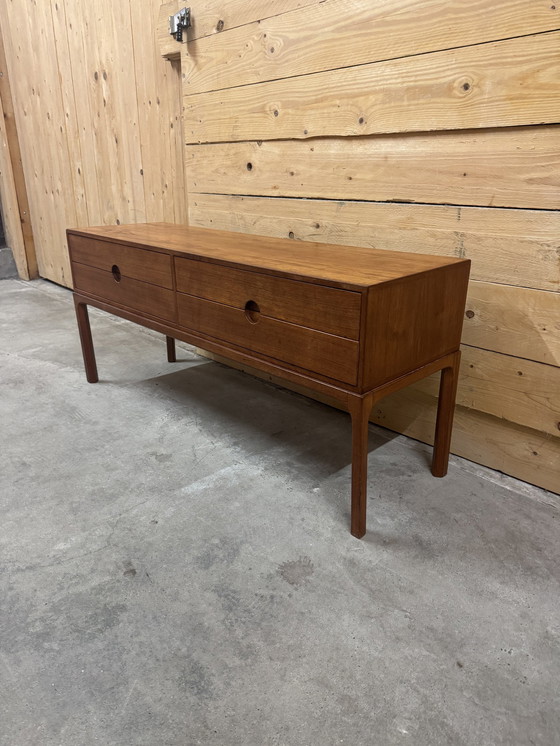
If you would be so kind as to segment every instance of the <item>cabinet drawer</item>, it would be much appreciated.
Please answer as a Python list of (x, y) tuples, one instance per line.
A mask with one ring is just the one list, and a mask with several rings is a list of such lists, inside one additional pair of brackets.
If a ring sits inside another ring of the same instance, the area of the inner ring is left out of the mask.
[(73, 272), (75, 284), (75, 289), (119, 305), (166, 320), (174, 320), (176, 316), (174, 291), (170, 290), (123, 276), (117, 283), (112, 273), (79, 264), (73, 264)]
[(358, 352), (358, 342), (271, 318), (261, 313), (251, 313), (244, 310), (184, 294), (178, 292), (177, 299), (179, 325), (188, 329), (277, 360), (348, 384), (355, 384), (357, 380)]
[(138, 280), (171, 289), (173, 285), (171, 259), (170, 255), (114, 243), (70, 234), (69, 239), (70, 254), (72, 261), (110, 272), (113, 266), (117, 266), (121, 276)]
[(261, 315), (352, 339), (359, 339), (361, 297), (360, 293), (248, 271), (235, 269), (197, 260), (175, 257), (177, 289), (194, 296), (242, 309), (249, 300), (259, 305)]

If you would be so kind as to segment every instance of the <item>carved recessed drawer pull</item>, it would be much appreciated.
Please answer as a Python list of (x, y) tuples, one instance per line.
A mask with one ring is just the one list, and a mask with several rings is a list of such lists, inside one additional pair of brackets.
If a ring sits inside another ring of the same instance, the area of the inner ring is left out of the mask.
[(260, 307), (254, 300), (250, 300), (246, 302), (244, 309), (245, 309), (245, 315), (249, 322), (255, 324), (259, 321)]
[(116, 282), (120, 282), (121, 278), (121, 273), (119, 268), (118, 265), (114, 264), (111, 269), (112, 274), (114, 279)]

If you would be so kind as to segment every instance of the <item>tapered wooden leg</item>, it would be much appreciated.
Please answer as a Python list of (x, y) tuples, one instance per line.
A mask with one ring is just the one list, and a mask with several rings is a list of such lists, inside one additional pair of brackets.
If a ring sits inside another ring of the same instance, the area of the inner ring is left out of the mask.
[(457, 385), (459, 372), (461, 353), (457, 352), (454, 357), (452, 367), (444, 368), (441, 372), (438, 406), (431, 474), (437, 477), (443, 477), (447, 474), (456, 397)]
[(351, 534), (357, 538), (362, 538), (366, 532), (367, 492), (367, 468), (368, 446), (368, 422), (371, 411), (372, 401), (370, 397), (349, 397), (349, 407), (352, 423), (352, 479), (351, 502)]
[(175, 339), (169, 336), (166, 336), (167, 352), (167, 358), (168, 362), (172, 363), (176, 362), (176, 358)]
[(91, 383), (98, 383), (98, 375), (88, 312), (86, 304), (74, 298), (79, 333), (87, 381)]

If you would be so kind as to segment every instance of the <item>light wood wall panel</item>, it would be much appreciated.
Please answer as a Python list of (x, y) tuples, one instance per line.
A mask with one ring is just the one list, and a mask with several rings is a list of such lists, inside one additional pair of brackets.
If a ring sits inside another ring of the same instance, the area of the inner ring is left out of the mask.
[(190, 192), (243, 194), (267, 196), (312, 197), (316, 198), (421, 202), (550, 209), (560, 209), (560, 125), (548, 127), (507, 128), (478, 131), (439, 132), (435, 135), (420, 134), (349, 138), (325, 138), (309, 141), (275, 141), (208, 144), (187, 147), (187, 167)]
[(560, 213), (528, 210), (491, 209), (426, 205), (396, 205), (389, 203), (315, 201), (198, 194), (193, 196), (190, 212), (191, 224), (228, 230), (347, 245), (382, 247), (393, 250), (431, 253), (472, 259), (471, 279), (464, 323), (463, 339), (466, 344), (552, 365), (560, 365), (560, 293), (540, 290), (560, 291)]
[(23, 171), (19, 141), (16, 125), (10, 79), (6, 62), (2, 31), (2, 23), (0, 18), (0, 195), (0, 208), (2, 212), (7, 245), (11, 248), (19, 275), (22, 279), (31, 279), (37, 277), (37, 263), (30, 218), (29, 204)]
[(4, 111), (1, 97), (0, 100), (0, 208), (3, 228), (7, 245), (12, 251), (19, 276), (29, 280), (29, 272), (27, 264), (24, 239), (21, 227), (15, 182), (10, 154), (9, 143), (5, 123)]
[[(555, 437), (559, 434), (560, 413), (560, 368), (491, 351), (463, 345), (462, 352), (461, 374), (456, 402), (463, 407), (486, 413), (508, 422), (523, 425)], [(437, 397), (440, 376), (433, 376), (418, 383), (416, 389)]]
[(560, 76), (560, 31), (541, 35), (538, 45), (529, 37), (359, 66), (188, 96), (184, 100), (185, 131), (187, 142), (211, 142), (300, 138), (337, 135), (357, 136), (370, 134), (494, 127), (558, 122), (560, 107), (560, 92), (556, 82)]
[(215, 10), (207, 22), (206, 9), (193, 8), (195, 24), (202, 23), (210, 32), (220, 14), (235, 9), (235, 28), (222, 36), (210, 36), (194, 44), (182, 45), (186, 94), (197, 93), (369, 63), (549, 31), (560, 28), (559, 10), (555, 3), (544, 0), (440, 0), (384, 0), (379, 2), (336, 0), (311, 4), (293, 12), (294, 2), (274, 1), (275, 14), (270, 13), (271, 2), (261, 1), (268, 10), (257, 17), (259, 3), (211, 0)]
[(21, 148), (40, 275), (67, 286), (71, 283), (65, 233), (67, 227), (153, 220), (186, 221), (179, 68), (161, 58), (156, 40), (160, 0), (113, 2), (106, 0), (90, 3), (80, 0), (35, 0), (32, 12), (23, 11), (17, 0), (0, 0), (0, 7), (8, 68), (13, 82), (15, 115)]
[(31, 218), (39, 271), (42, 276), (54, 279), (62, 284), (70, 284), (70, 271), (65, 249), (64, 231), (67, 223), (76, 224), (78, 220), (66, 130), (66, 121), (59, 76), (50, 2), (36, 2), (32, 12), (22, 12), (21, 4), (14, 0), (2, 0), (0, 7), (3, 36), (9, 73), (11, 79), (15, 113), (30, 206)]
[[(512, 424), (505, 425), (503, 420), (459, 405), (456, 409), (452, 443), (452, 451), (474, 462), (488, 466), (555, 492), (559, 492), (558, 475), (560, 456), (560, 438), (551, 436), (538, 430)], [(372, 421), (378, 424), (422, 441), (432, 444), (437, 399), (413, 386), (396, 394), (389, 395), (375, 406)]]
[[(182, 0), (171, 0), (162, 4), (158, 14), (157, 37), (160, 53), (168, 59), (179, 59), (181, 50), (192, 55), (196, 48), (190, 44), (200, 38), (214, 34), (268, 18), (320, 2), (325, 0), (264, 0), (202, 0), (192, 7), (192, 27), (187, 30), (181, 45), (168, 34), (168, 17), (186, 6)], [(189, 52), (186, 49), (188, 42)]]
[(392, 250), (429, 253), (472, 259), (471, 279), (556, 291), (560, 290), (560, 213), (556, 211), (509, 209), (489, 209), (440, 205), (363, 202), (276, 198), (197, 193), (192, 195), (190, 206), (190, 222), (196, 226), (344, 245), (367, 246)]
[[(387, 0), (375, 4), (363, 1), (329, 0), (206, 37), (181, 47), (191, 222), (196, 225), (320, 241), (472, 258), (472, 280), (467, 301), (463, 339), (463, 363), (453, 449), (459, 455), (560, 492), (560, 237), (560, 128), (559, 25), (556, 4), (529, 1)], [(373, 415), (377, 422), (431, 443), (434, 424), (437, 383), (434, 377), (380, 403)]]
[(474, 281), (470, 283), (463, 333), (463, 341), (472, 346), (495, 351), (555, 366), (560, 366), (560, 292), (545, 292), (529, 288)]

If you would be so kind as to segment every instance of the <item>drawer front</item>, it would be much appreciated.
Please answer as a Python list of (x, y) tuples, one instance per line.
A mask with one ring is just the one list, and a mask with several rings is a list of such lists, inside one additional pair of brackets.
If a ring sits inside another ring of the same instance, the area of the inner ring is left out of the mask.
[(255, 272), (234, 269), (206, 262), (175, 257), (177, 289), (194, 296), (243, 309), (248, 300), (255, 302), (263, 315), (351, 339), (359, 339), (361, 297), (360, 293), (262, 274)]
[(73, 272), (75, 284), (75, 289), (113, 303), (166, 320), (172, 320), (176, 319), (175, 296), (173, 291), (123, 276), (118, 283), (114, 278), (112, 273), (79, 264), (73, 264)]
[(247, 314), (244, 310), (183, 294), (178, 292), (177, 299), (179, 324), (185, 328), (297, 367), (349, 384), (357, 384), (358, 343), (352, 340), (274, 319), (259, 313)]
[(172, 259), (170, 255), (90, 238), (69, 234), (69, 240), (70, 254), (72, 261), (110, 272), (115, 264), (122, 276), (138, 280), (171, 289), (173, 288), (172, 267)]

